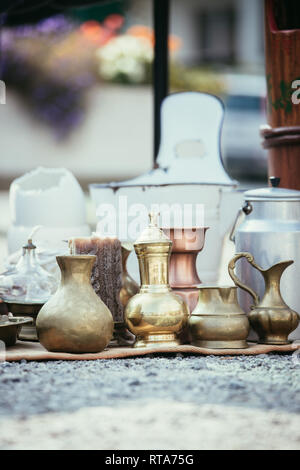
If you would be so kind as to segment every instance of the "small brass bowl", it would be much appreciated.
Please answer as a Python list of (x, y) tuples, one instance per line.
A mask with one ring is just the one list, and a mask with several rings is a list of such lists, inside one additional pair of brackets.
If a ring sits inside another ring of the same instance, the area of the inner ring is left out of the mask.
[(24, 325), (32, 322), (32, 318), (18, 317), (11, 317), (4, 323), (0, 323), (0, 341), (3, 341), (7, 347), (15, 345), (19, 334), (22, 327)]
[(11, 300), (4, 300), (4, 304), (5, 303), (10, 313), (17, 317), (20, 316), (30, 319), (22, 329), (19, 335), (19, 339), (23, 341), (38, 341), (35, 323), (38, 314), (44, 304), (39, 302), (32, 302), (28, 303), (24, 302), (19, 302)]

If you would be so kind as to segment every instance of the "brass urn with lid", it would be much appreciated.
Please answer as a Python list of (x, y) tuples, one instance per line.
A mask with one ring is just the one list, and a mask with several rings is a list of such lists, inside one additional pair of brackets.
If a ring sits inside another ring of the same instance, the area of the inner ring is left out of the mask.
[(127, 304), (125, 311), (125, 317), (129, 330), (137, 337), (134, 347), (150, 347), (162, 345), (176, 345), (181, 344), (178, 335), (186, 328), (189, 315), (189, 310), (187, 305), (181, 297), (173, 293), (169, 283), (169, 261), (171, 252), (172, 242), (157, 225), (157, 214), (151, 213), (149, 215), (150, 221), (149, 225), (136, 241), (134, 247), (138, 258), (141, 281), (141, 285), (139, 293), (132, 297)]

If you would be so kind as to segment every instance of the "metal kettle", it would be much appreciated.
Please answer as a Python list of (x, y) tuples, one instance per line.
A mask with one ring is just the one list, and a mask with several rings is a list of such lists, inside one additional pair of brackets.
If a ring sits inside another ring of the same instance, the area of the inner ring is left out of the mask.
[[(284, 260), (293, 260), (294, 264), (282, 274), (281, 289), (282, 297), (292, 310), (300, 312), (300, 297), (299, 293), (300, 277), (300, 191), (286, 189), (278, 187), (280, 183), (280, 178), (270, 177), (271, 187), (246, 191), (244, 195), (244, 205), (238, 214), (230, 237), (235, 243), (236, 252), (250, 252), (261, 267), (265, 269)], [(242, 259), (237, 267), (237, 274), (240, 279), (247, 280), (247, 285), (262, 298), (265, 289), (264, 280), (259, 271), (252, 268), (246, 259)], [(239, 302), (244, 311), (250, 312), (253, 301), (249, 293), (241, 290), (238, 294)], [(293, 340), (300, 339), (300, 326), (289, 337)], [(258, 339), (252, 331), (249, 339)]]

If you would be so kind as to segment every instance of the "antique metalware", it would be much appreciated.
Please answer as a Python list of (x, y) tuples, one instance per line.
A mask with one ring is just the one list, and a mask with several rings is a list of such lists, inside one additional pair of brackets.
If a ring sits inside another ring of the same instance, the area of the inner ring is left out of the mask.
[(36, 329), (36, 319), (38, 314), (42, 307), (43, 307), (44, 303), (36, 302), (31, 302), (31, 303), (11, 301), (5, 301), (9, 311), (15, 316), (21, 316), (26, 318), (30, 318), (28, 322), (22, 326), (21, 330), (18, 336), (19, 339), (25, 341), (38, 341)]
[(38, 337), (42, 345), (50, 351), (77, 353), (99, 352), (107, 346), (113, 334), (113, 319), (110, 311), (94, 291), (91, 285), (91, 271), (96, 257), (88, 255), (70, 255), (68, 256), (57, 256), (57, 261), (61, 271), (61, 284), (57, 291), (42, 308), (39, 313), (36, 322)]
[(0, 341), (3, 341), (7, 347), (15, 345), (16, 341), (17, 341), (18, 335), (23, 325), (30, 323), (33, 319), (22, 317), (10, 317), (6, 316), (0, 316)]
[(135, 337), (127, 328), (126, 324), (123, 322), (114, 322), (114, 325), (113, 336), (110, 342), (109, 343), (109, 347), (131, 346), (133, 345), (135, 341)]
[[(300, 277), (300, 191), (286, 189), (277, 187), (280, 182), (279, 178), (271, 178), (272, 187), (251, 190), (244, 193), (244, 207), (240, 211), (236, 226), (231, 237), (235, 239), (236, 252), (250, 252), (258, 264), (265, 269), (283, 260), (294, 259), (294, 263), (284, 274), (281, 281), (281, 290), (284, 300), (293, 310), (300, 312), (300, 297), (299, 293)], [(243, 258), (237, 265), (237, 274), (241, 279), (246, 280), (248, 284), (261, 298), (264, 292), (264, 283), (263, 278), (258, 271), (252, 268)], [(239, 303), (246, 313), (250, 311), (252, 302), (251, 296), (246, 292), (239, 290), (238, 295)], [(292, 334), (290, 339), (300, 339), (300, 325)], [(255, 340), (256, 336), (252, 331), (251, 338)]]
[(248, 345), (246, 341), (250, 327), (248, 318), (239, 305), (237, 299), (237, 287), (233, 286), (226, 287), (218, 286), (201, 286), (199, 289), (199, 299), (196, 307), (189, 320), (189, 327), (192, 338), (192, 344), (196, 346), (216, 349), (221, 348), (247, 348)]
[(181, 344), (178, 336), (186, 327), (189, 314), (189, 310), (187, 305), (181, 297), (173, 293), (169, 283), (169, 264), (172, 242), (157, 225), (157, 216), (154, 214), (149, 214), (150, 220), (149, 225), (134, 244), (134, 247), (138, 258), (141, 281), (141, 287), (139, 293), (132, 297), (127, 304), (125, 311), (125, 317), (129, 329), (137, 338), (134, 347), (145, 347), (158, 346), (163, 344), (172, 345), (176, 345)]
[(205, 239), (205, 235), (208, 228), (206, 226), (201, 228), (178, 228), (164, 229), (165, 234), (169, 234), (172, 244), (172, 250), (171, 254), (169, 275), (170, 279), (170, 285), (175, 293), (181, 295), (189, 307), (190, 312), (192, 312), (196, 306), (199, 295), (198, 288), (201, 283), (197, 271), (196, 264), (198, 253), (203, 250)]
[[(121, 247), (122, 253), (122, 286), (120, 292), (120, 299), (124, 310), (130, 298), (137, 294), (139, 290), (139, 286), (129, 274), (127, 270), (127, 261), (130, 254), (133, 250), (133, 244), (124, 242)], [(127, 328), (125, 322), (122, 321), (118, 322), (114, 322), (114, 326), (113, 337), (109, 344), (110, 347), (127, 346), (131, 346), (135, 341), (135, 337)]]
[[(213, 95), (195, 92), (171, 93), (164, 101), (161, 108), (162, 123), (160, 148), (156, 168), (147, 173), (125, 181), (90, 185), (91, 196), (97, 208), (97, 217), (101, 226), (105, 223), (105, 215), (101, 208), (101, 203), (112, 204), (117, 214), (121, 214), (119, 210), (125, 200), (128, 207), (139, 202), (151, 209), (152, 204), (160, 206), (162, 213), (166, 211), (161, 207), (166, 203), (171, 207), (189, 205), (193, 208), (189, 217), (186, 213), (189, 227), (198, 226), (196, 210), (199, 203), (205, 207), (205, 225), (210, 227), (205, 244), (205, 248), (198, 259), (198, 266), (202, 281), (206, 283), (215, 283), (219, 278), (220, 260), (224, 252), (224, 243), (225, 237), (233, 222), (236, 213), (242, 201), (242, 193), (235, 190), (237, 182), (232, 180), (226, 172), (222, 162), (220, 140), (224, 111), (223, 103)], [(128, 228), (132, 218), (129, 211), (124, 210), (116, 223), (116, 235), (124, 241), (125, 234), (128, 242)], [(175, 213), (171, 209), (169, 226), (175, 227), (179, 223)], [(135, 280), (138, 269), (137, 265), (132, 265), (134, 274)]]
[(135, 281), (129, 274), (127, 270), (127, 261), (129, 256), (133, 249), (133, 244), (124, 242), (121, 247), (122, 251), (122, 287), (120, 293), (121, 302), (124, 308), (125, 308), (130, 298), (139, 292), (139, 285)]
[[(292, 260), (280, 262), (267, 269), (262, 269), (255, 261), (253, 256), (248, 252), (236, 254), (230, 262), (228, 268), (229, 273), (236, 285), (247, 292), (253, 297), (254, 303), (251, 308), (249, 318), (251, 325), (258, 335), (260, 343), (269, 344), (289, 344), (288, 336), (299, 325), (299, 315), (287, 306), (281, 295), (280, 288), (280, 283), (281, 277), (286, 268), (294, 262)], [(265, 291), (261, 300), (256, 292), (245, 284), (235, 275), (234, 271), (236, 263), (240, 258), (245, 258), (251, 266), (252, 266), (262, 274), (265, 284)]]
[(56, 290), (57, 286), (57, 279), (40, 265), (36, 252), (36, 247), (33, 243), (30, 237), (27, 242), (23, 247), (22, 255), (16, 265), (12, 267), (0, 276), (0, 292), (9, 312), (16, 316), (28, 317), (32, 320), (23, 326), (18, 339), (32, 341), (38, 341), (35, 324), (38, 313), (44, 304)]

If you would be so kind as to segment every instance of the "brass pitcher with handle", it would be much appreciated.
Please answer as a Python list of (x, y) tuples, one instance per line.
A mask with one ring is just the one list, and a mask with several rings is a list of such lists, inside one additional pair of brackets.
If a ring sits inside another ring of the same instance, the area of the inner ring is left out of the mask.
[[(280, 288), (280, 281), (283, 273), (287, 267), (294, 263), (292, 260), (280, 262), (265, 270), (255, 263), (254, 257), (249, 252), (242, 252), (235, 255), (229, 263), (228, 268), (229, 274), (236, 285), (247, 292), (252, 296), (254, 301), (249, 316), (249, 320), (252, 327), (259, 337), (259, 343), (281, 345), (290, 343), (288, 336), (299, 325), (299, 315), (287, 306), (281, 295)], [(236, 275), (234, 271), (237, 261), (244, 257), (250, 264), (262, 274), (265, 282), (265, 291), (261, 300), (255, 291), (243, 283)]]

